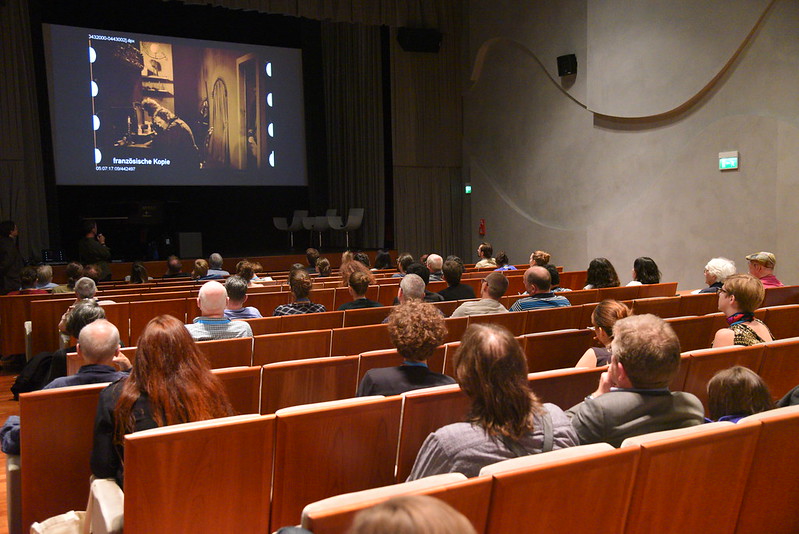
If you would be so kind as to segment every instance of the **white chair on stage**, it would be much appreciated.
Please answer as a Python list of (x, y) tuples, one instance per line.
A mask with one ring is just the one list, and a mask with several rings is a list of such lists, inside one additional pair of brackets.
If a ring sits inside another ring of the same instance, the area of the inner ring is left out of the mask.
[(292, 249), (294, 248), (293, 233), (303, 228), (303, 222), (305, 217), (307, 217), (309, 212), (306, 210), (295, 210), (290, 225), (285, 217), (273, 217), (273, 225), (279, 230), (285, 231), (289, 232), (290, 238), (290, 245)]
[(347, 220), (344, 224), (341, 217), (328, 215), (327, 217), (327, 221), (331, 229), (345, 232), (346, 240), (346, 246), (349, 250), (349, 231), (356, 230), (362, 225), (365, 208), (351, 208), (348, 213)]
[(303, 227), (311, 232), (311, 244), (313, 247), (313, 232), (318, 232), (319, 236), (319, 248), (322, 248), (322, 232), (329, 230), (330, 226), (328, 222), (329, 218), (336, 216), (337, 209), (334, 208), (326, 210), (326, 215), (322, 216), (305, 216), (302, 221)]

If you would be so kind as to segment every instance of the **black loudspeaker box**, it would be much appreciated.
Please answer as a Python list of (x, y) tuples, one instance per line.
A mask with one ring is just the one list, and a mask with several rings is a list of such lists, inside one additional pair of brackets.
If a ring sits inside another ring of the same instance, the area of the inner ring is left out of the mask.
[(575, 74), (577, 73), (577, 62), (576, 55), (572, 54), (557, 57), (558, 75), (562, 77)]

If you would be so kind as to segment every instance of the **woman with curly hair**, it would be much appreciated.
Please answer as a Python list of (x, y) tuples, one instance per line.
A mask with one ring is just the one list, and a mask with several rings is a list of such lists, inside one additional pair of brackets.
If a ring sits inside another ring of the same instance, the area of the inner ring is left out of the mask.
[(129, 376), (113, 383), (101, 392), (96, 416), (91, 464), (92, 473), (99, 478), (116, 478), (118, 485), (123, 486), (124, 452), (124, 436), (132, 432), (181, 423), (192, 422), (234, 415), (224, 387), (219, 379), (211, 373), (209, 364), (198, 348), (182, 321), (168, 315), (162, 315), (150, 320), (138, 341), (134, 365)]
[(566, 415), (557, 405), (541, 403), (528, 385), (526, 359), (522, 347), (508, 330), (498, 325), (486, 323), (470, 325), (466, 331), (454, 360), (456, 378), (462, 390), (471, 400), (471, 408), (467, 421), (445, 426), (430, 434), (422, 445), (408, 479), (413, 480), (440, 473), (459, 472), (468, 477), (477, 476), (482, 467), (503, 460), (578, 445), (577, 436)]
[(443, 317), (437, 309), (429, 304), (414, 300), (410, 300), (394, 309), (388, 319), (388, 331), (391, 341), (404, 361), (399, 367), (370, 369), (364, 376), (357, 390), (357, 396), (380, 395), (396, 395), (410, 390), (456, 383), (451, 377), (431, 371), (425, 362), (444, 341), (446, 330)]
[(369, 268), (359, 261), (354, 260), (341, 265), (339, 270), (339, 274), (341, 278), (341, 283), (342, 287), (348, 287), (350, 278), (355, 272), (360, 272), (365, 274), (369, 280), (369, 285), (375, 285), (375, 277)]

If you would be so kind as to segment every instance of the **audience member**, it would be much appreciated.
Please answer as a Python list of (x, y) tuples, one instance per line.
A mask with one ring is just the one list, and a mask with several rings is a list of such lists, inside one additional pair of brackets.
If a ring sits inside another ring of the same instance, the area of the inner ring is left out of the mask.
[(380, 303), (367, 298), (366, 293), (370, 284), (374, 282), (370, 275), (364, 272), (356, 271), (349, 276), (349, 292), (353, 299), (352, 301), (343, 304), (337, 309), (341, 311), (345, 310), (360, 309), (364, 308), (381, 307)]
[(584, 289), (595, 289), (609, 287), (616, 287), (620, 286), (619, 278), (613, 265), (608, 259), (601, 257), (592, 260), (589, 264), (587, 271), (587, 277)]
[(23, 259), (18, 249), (16, 240), (18, 235), (18, 228), (14, 221), (8, 220), (0, 222), (0, 295), (4, 295), (11, 291), (19, 290), (20, 286), (20, 273), (24, 265)]
[[(138, 341), (134, 366), (129, 376), (113, 383), (100, 393), (94, 430), (94, 444), (91, 456), (91, 469), (94, 476), (100, 478), (113, 478), (123, 487), (124, 449), (124, 436), (132, 432), (169, 425), (228, 416), (233, 414), (224, 386), (211, 372), (207, 361), (182, 323), (172, 316), (162, 315), (150, 320)], [(224, 291), (220, 283), (208, 282), (217, 286)]]
[(329, 277), (331, 274), (331, 268), (329, 260), (324, 257), (318, 259), (316, 266), (318, 273), (318, 277)]
[(99, 267), (95, 264), (86, 264), (83, 269), (84, 273), (84, 277), (92, 279), (97, 285), (101, 280), (101, 271)]
[[(124, 370), (130, 370), (130, 361), (120, 353), (120, 342), (119, 333), (116, 327), (103, 318), (85, 326), (80, 332), (78, 344), (76, 348), (78, 355), (84, 362), (76, 374), (55, 379), (43, 388), (50, 389), (63, 387), (115, 381), (128, 375), (115, 369), (114, 364), (118, 364)], [(0, 431), (0, 439), (2, 443), (2, 451), (7, 454), (20, 454), (20, 443), (19, 439), (20, 421), (19, 416), (10, 416)]]
[(238, 275), (228, 277), (225, 283), (225, 288), (228, 299), (228, 304), (224, 311), (224, 316), (230, 319), (241, 319), (262, 318), (260, 311), (256, 308), (251, 306), (244, 306), (247, 300), (247, 294), (248, 283), (246, 279)]
[(467, 422), (454, 423), (440, 428), (428, 436), (418, 454), (408, 480), (413, 480), (440, 473), (459, 472), (468, 477), (476, 477), (482, 467), (505, 459), (577, 445), (577, 437), (563, 411), (554, 404), (541, 404), (529, 387), (526, 360), (522, 347), (507, 329), (495, 324), (475, 324), (468, 327), (454, 358), (455, 377), (462, 390), (471, 400), (471, 408)]
[[(77, 304), (82, 301), (94, 298), (97, 290), (96, 284), (94, 280), (88, 277), (81, 277), (75, 284), (74, 290), (76, 298), (72, 305), (69, 306), (62, 316), (58, 325), (58, 329), (64, 336), (63, 341), (69, 341), (67, 323), (70, 315)], [(100, 303), (113, 303), (113, 301), (107, 300)]]
[(52, 282), (53, 274), (53, 268), (49, 265), (39, 265), (36, 269), (37, 275), (35, 288), (50, 291), (59, 286), (57, 284)]
[(518, 270), (514, 265), (509, 264), (509, 260), (507, 255), (504, 251), (500, 251), (496, 258), (497, 268), (495, 271)]
[(557, 269), (557, 267), (551, 264), (548, 264), (544, 266), (550, 274), (551, 284), (550, 290), (554, 293), (566, 292), (573, 291), (568, 288), (560, 287), (560, 274)]
[(340, 265), (342, 266), (349, 262), (353, 261), (354, 259), (354, 254), (351, 250), (346, 250), (342, 253), (341, 257), (341, 261)]
[(407, 267), (414, 262), (413, 256), (408, 253), (402, 253), (398, 256), (397, 263), (397, 268), (398, 272), (392, 275), (393, 278), (400, 278), (405, 276)]
[(46, 294), (49, 292), (44, 289), (36, 289), (37, 273), (37, 269), (32, 266), (24, 266), (20, 273), (20, 288), (13, 291), (9, 291), (7, 295), (18, 295), (41, 294)]
[(474, 527), (465, 516), (443, 501), (427, 495), (406, 495), (392, 498), (361, 511), (355, 517), (347, 534), (476, 534)]
[(180, 259), (174, 255), (170, 255), (167, 260), (167, 271), (162, 277), (166, 279), (173, 278), (179, 278), (188, 277), (191, 275), (182, 271), (182, 263)]
[(208, 276), (209, 266), (208, 262), (203, 259), (197, 259), (194, 263), (194, 267), (190, 277), (195, 280), (204, 280)]
[(97, 282), (102, 281), (110, 280), (111, 274), (109, 263), (111, 259), (111, 251), (106, 245), (106, 237), (102, 234), (98, 232), (96, 221), (86, 219), (83, 223), (83, 231), (84, 237), (78, 242), (79, 258), (84, 265), (96, 265), (98, 270)]
[(350, 278), (353, 273), (358, 272), (364, 273), (369, 281), (369, 285), (375, 284), (375, 278), (371, 271), (361, 262), (353, 260), (341, 266), (339, 270), (339, 274), (341, 278), (341, 283), (342, 287), (348, 287)]
[(125, 281), (134, 284), (143, 284), (154, 279), (148, 275), (146, 268), (143, 263), (137, 261), (132, 264), (131, 269), (131, 274), (125, 277)]
[(718, 330), (715, 335), (712, 346), (719, 347), (737, 345), (746, 346), (773, 341), (773, 336), (767, 326), (761, 320), (754, 318), (754, 311), (762, 304), (765, 294), (761, 281), (749, 274), (737, 274), (727, 278), (718, 293), (718, 309), (725, 314), (729, 327)]
[(376, 254), (374, 266), (372, 270), (382, 270), (391, 269), (392, 263), (390, 253), (386, 250), (380, 249)]
[(425, 285), (424, 298), (424, 302), (440, 302), (445, 299), (437, 293), (430, 292), (426, 287), (429, 281), (430, 272), (426, 266), (418, 262), (414, 262), (407, 267), (406, 274), (416, 274), (422, 279)]
[(323, 312), (327, 311), (324, 305), (311, 302), (309, 297), (312, 287), (312, 282), (310, 277), (304, 269), (300, 269), (290, 273), (289, 278), (289, 284), (294, 297), (294, 302), (287, 304), (277, 306), (272, 315), (276, 316)]
[(748, 262), (750, 274), (761, 280), (764, 287), (782, 287), (783, 283), (773, 274), (776, 263), (776, 258), (774, 254), (769, 252), (759, 252), (745, 256)]
[(306, 251), (306, 257), (308, 264), (306, 271), (310, 274), (316, 274), (317, 270), (316, 266), (320, 255), (318, 250), (314, 248), (308, 248)]
[(776, 407), (786, 407), (795, 405), (799, 405), (799, 386), (795, 386), (784, 396), (776, 403)]
[(253, 336), (250, 325), (245, 321), (232, 320), (224, 315), (225, 310), (228, 304), (228, 299), (225, 286), (216, 281), (208, 281), (201, 286), (197, 300), (197, 305), (202, 315), (195, 318), (192, 324), (185, 325), (187, 330), (195, 341), (199, 341), (245, 337)]
[(455, 383), (451, 377), (430, 370), (426, 361), (444, 341), (447, 332), (442, 315), (430, 305), (414, 299), (394, 308), (388, 319), (388, 333), (392, 343), (404, 361), (400, 367), (377, 368), (367, 371), (358, 387), (356, 396), (383, 395), (387, 396), (396, 395), (411, 390)]
[(507, 313), (508, 311), (499, 301), (508, 289), (508, 279), (501, 272), (492, 272), (482, 279), (481, 284), (481, 298), (477, 301), (464, 302), (452, 313), (451, 317), (462, 317), (474, 315), (478, 315), (502, 313)]
[(543, 308), (554, 307), (569, 306), (570, 302), (567, 298), (560, 295), (555, 295), (551, 290), (551, 280), (549, 272), (546, 268), (539, 266), (534, 266), (529, 268), (525, 271), (523, 283), (529, 296), (518, 300), (511, 306), (510, 311), (525, 311)]
[(434, 253), (427, 256), (426, 265), (430, 273), (429, 281), (444, 281), (442, 267), (443, 269), (443, 258), (439, 255)]
[(736, 274), (736, 268), (734, 262), (725, 258), (717, 257), (719, 258), (713, 258), (705, 265), (704, 272), (705, 281), (708, 287), (693, 291), (694, 294), (703, 293), (717, 293), (721, 288), (725, 280), (730, 276)]
[(253, 285), (252, 282), (256, 277), (255, 272), (255, 268), (254, 264), (249, 261), (245, 259), (240, 261), (236, 265), (236, 271), (235, 275), (246, 281), (248, 285)]
[(630, 286), (648, 284), (656, 284), (660, 283), (661, 277), (661, 273), (657, 265), (651, 257), (638, 257), (634, 262), (632, 274), (633, 274), (633, 280), (626, 285)]
[(460, 283), (464, 269), (463, 264), (457, 261), (448, 259), (443, 266), (443, 277), (449, 286), (438, 293), (447, 301), (472, 299), (475, 298), (474, 290), (471, 286)]
[(368, 269), (366, 270), (371, 270), (370, 260), (367, 254), (363, 252), (358, 252), (353, 255), (353, 260), (360, 263)]
[(629, 316), (632, 312), (626, 305), (616, 300), (606, 299), (599, 303), (592, 313), (591, 320), (596, 340), (603, 346), (588, 348), (574, 367), (583, 368), (593, 368), (609, 364), (612, 349), (613, 331), (613, 326), (618, 320)]
[(60, 377), (66, 376), (67, 370), (67, 354), (76, 351), (76, 346), (69, 343), (72, 339), (78, 339), (83, 328), (97, 320), (106, 318), (105, 312), (100, 304), (94, 299), (89, 297), (79, 301), (71, 306), (71, 308), (65, 316), (63, 327), (60, 331), (64, 336), (64, 347), (52, 353), (48, 372), (44, 379), (42, 386)]
[(497, 266), (495, 258), (493, 258), (493, 248), (489, 242), (483, 242), (478, 246), (477, 253), (480, 260), (474, 266), (479, 269), (484, 268), (496, 268)]
[(768, 387), (759, 375), (746, 367), (736, 365), (727, 369), (718, 371), (707, 384), (709, 421), (726, 421), (737, 423), (741, 418), (761, 412), (773, 409), (774, 404)]
[(546, 252), (541, 250), (537, 250), (532, 253), (530, 257), (530, 266), (545, 266), (549, 264), (551, 258), (550, 254)]
[(71, 262), (65, 267), (65, 272), (67, 279), (67, 283), (64, 285), (60, 285), (52, 289), (52, 293), (70, 293), (74, 292), (75, 283), (81, 278), (83, 277), (83, 266), (77, 262)]
[(567, 411), (572, 418), (572, 424), (581, 444), (606, 442), (617, 448), (626, 438), (657, 431), (676, 429), (701, 424), (704, 420), (704, 409), (700, 401), (690, 393), (668, 391), (668, 385), (679, 370), (681, 356), (679, 339), (670, 325), (660, 318), (650, 314), (629, 316), (614, 323), (610, 368), (600, 376), (598, 389), (585, 400)]
[(208, 261), (209, 267), (207, 275), (209, 276), (213, 276), (218, 278), (222, 278), (230, 274), (228, 271), (223, 269), (223, 257), (218, 253), (212, 253), (209, 257)]
[(423, 279), (419, 275), (408, 273), (402, 280), (399, 285), (398, 294), (395, 304), (404, 304), (415, 299), (421, 301), (425, 295), (425, 284)]

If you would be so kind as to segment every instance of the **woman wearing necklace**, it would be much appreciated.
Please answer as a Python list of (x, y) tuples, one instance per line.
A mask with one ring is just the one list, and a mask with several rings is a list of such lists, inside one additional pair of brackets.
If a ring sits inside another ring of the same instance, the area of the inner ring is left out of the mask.
[(756, 278), (749, 274), (739, 274), (728, 277), (719, 291), (718, 309), (726, 314), (729, 327), (717, 331), (712, 344), (714, 348), (734, 345), (747, 346), (772, 341), (773, 337), (767, 326), (761, 321), (754, 318), (754, 312), (762, 303), (765, 293), (762, 283)]

